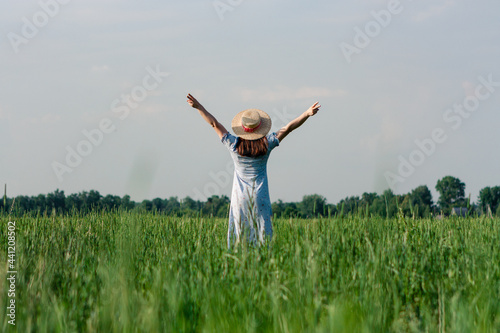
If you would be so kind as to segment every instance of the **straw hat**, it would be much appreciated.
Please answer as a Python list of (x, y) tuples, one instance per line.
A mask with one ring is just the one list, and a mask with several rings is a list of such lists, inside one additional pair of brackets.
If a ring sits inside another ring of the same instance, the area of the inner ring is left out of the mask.
[(270, 118), (268, 114), (261, 110), (257, 109), (248, 109), (238, 113), (233, 119), (231, 124), (233, 132), (235, 133), (235, 135), (243, 139), (250, 140), (255, 140), (259, 139), (263, 137), (268, 133), (271, 128), (272, 123)]

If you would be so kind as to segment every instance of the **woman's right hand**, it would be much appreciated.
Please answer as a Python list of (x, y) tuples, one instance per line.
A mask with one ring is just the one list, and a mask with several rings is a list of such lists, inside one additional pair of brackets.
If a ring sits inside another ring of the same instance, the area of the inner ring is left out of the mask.
[(319, 103), (320, 102), (315, 102), (306, 112), (306, 113), (308, 116), (312, 116), (316, 114), (321, 106)]
[(188, 100), (187, 101), (191, 106), (192, 107), (197, 109), (202, 108), (202, 105), (190, 94), (187, 95)]

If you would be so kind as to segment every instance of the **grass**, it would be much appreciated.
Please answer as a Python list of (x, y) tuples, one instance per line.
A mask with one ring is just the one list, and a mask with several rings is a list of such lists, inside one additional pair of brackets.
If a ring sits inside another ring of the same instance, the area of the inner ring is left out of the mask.
[[(483, 218), (453, 219), (386, 219), (355, 216), (341, 218), (298, 220), (281, 219), (274, 221), (274, 238), (270, 244), (256, 248), (243, 243), (231, 251), (227, 250), (227, 220), (212, 218), (178, 218), (161, 215), (116, 212), (81, 216), (25, 216), (16, 220), (17, 252), (16, 328), (11, 327), (6, 316), (7, 297), (6, 264), (0, 267), (0, 331), (86, 332), (324, 332), (500, 332), (500, 220)], [(1, 219), (0, 243), (7, 244), (7, 216)], [(7, 262), (6, 245), (0, 248), (0, 260)]]

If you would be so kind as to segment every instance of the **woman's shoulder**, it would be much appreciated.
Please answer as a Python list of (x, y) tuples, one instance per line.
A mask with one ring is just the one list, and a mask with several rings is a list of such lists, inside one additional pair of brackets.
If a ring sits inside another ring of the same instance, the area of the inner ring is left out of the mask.
[(279, 142), (280, 143), (278, 138), (276, 132), (271, 132), (273, 133), (269, 133), (266, 137), (268, 141), (269, 146), (269, 150), (271, 150), (277, 146), (279, 146)]
[(221, 139), (221, 141), (228, 149), (233, 150), (234, 150), (236, 144), (239, 138), (233, 135), (229, 132), (226, 132)]
[(232, 134), (229, 131), (227, 132), (222, 136), (221, 141), (222, 142), (224, 143), (226, 141), (237, 141), (238, 137), (236, 137), (236, 136)]

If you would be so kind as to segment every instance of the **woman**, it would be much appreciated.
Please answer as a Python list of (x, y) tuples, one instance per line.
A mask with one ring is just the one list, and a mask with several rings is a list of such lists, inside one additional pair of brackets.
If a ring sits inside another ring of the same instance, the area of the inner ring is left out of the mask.
[(228, 247), (230, 248), (233, 242), (240, 242), (241, 235), (245, 235), (250, 243), (263, 243), (266, 236), (270, 240), (272, 236), (271, 211), (271, 205), (268, 187), (267, 172), (267, 162), (270, 152), (291, 132), (302, 125), (309, 117), (315, 115), (321, 106), (317, 101), (308, 110), (275, 133), (268, 134), (271, 127), (271, 120), (268, 114), (258, 109), (250, 109), (242, 111), (233, 118), (231, 126), (235, 136), (229, 133), (222, 124), (217, 121), (192, 95), (188, 94), (187, 101), (193, 108), (197, 109), (204, 120), (212, 126), (223, 143), (230, 151), (235, 167), (229, 216)]

